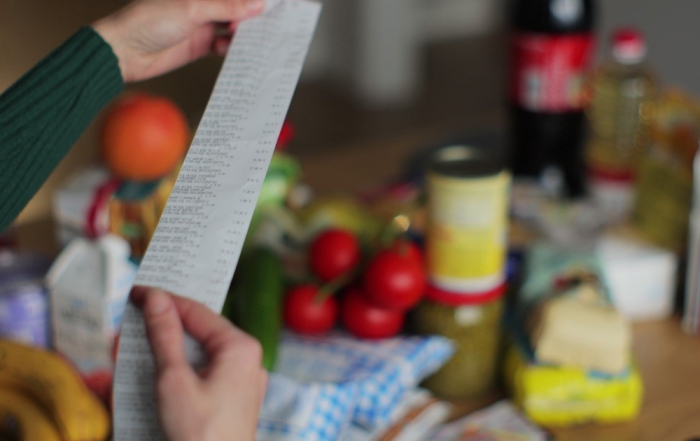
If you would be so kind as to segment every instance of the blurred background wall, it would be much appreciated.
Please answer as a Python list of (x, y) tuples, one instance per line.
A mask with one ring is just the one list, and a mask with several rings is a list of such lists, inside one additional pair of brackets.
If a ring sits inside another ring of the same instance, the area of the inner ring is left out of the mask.
[[(504, 26), (506, 0), (323, 0), (324, 10), (289, 116), (298, 131), (291, 148), (302, 157), (323, 150), (349, 148), (361, 142), (380, 139), (413, 130), (434, 128), (475, 130), (486, 127), (500, 127), (504, 124), (503, 104), (506, 63)], [(700, 63), (697, 56), (696, 41), (700, 33), (694, 23), (700, 13), (700, 3), (695, 0), (599, 0), (599, 53), (603, 51), (609, 31), (615, 26), (625, 24), (637, 26), (648, 36), (650, 61), (658, 71), (664, 84), (679, 86), (700, 96)], [(4, 89), (78, 28), (122, 6), (126, 0), (1, 0), (0, 5), (0, 91)], [(208, 58), (160, 78), (129, 86), (130, 90), (144, 90), (169, 96), (183, 108), (194, 128), (199, 121), (220, 65), (220, 59)], [(72, 171), (94, 161), (98, 155), (96, 139), (98, 118), (21, 217), (24, 222), (47, 216), (51, 193)]]
[[(407, 103), (415, 100), (424, 82), (426, 52), (432, 46), (458, 39), (467, 39), (501, 31), (507, 19), (506, 12), (507, 0), (355, 0), (350, 2), (341, 0), (324, 0), (324, 15), (307, 68), (307, 74), (317, 76), (329, 73), (346, 81), (345, 86), (366, 104), (371, 105)], [(603, 54), (608, 33), (617, 26), (630, 25), (640, 28), (648, 37), (650, 62), (657, 67), (665, 82), (684, 86), (694, 93), (700, 93), (700, 62), (696, 61), (698, 32), (695, 21), (700, 14), (700, 2), (689, 0), (660, 1), (656, 0), (598, 0), (599, 55)], [(484, 60), (469, 58), (468, 63), (477, 64)], [(497, 52), (503, 48), (492, 47)], [(454, 57), (461, 57), (456, 51)]]

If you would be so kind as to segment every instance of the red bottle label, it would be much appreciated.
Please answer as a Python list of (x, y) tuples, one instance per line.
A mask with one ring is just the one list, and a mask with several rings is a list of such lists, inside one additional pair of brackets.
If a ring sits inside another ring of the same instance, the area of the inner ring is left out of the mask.
[(583, 109), (584, 103), (584, 76), (591, 60), (594, 46), (593, 34), (549, 35), (530, 33), (518, 33), (513, 38), (511, 45), (512, 76), (511, 81), (511, 96), (515, 103), (526, 109), (536, 111), (561, 112)]

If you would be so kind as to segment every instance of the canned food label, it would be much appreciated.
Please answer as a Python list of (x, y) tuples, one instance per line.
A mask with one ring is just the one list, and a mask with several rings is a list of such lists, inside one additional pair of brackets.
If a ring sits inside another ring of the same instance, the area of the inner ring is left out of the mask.
[(592, 57), (594, 46), (593, 36), (589, 33), (569, 35), (548, 35), (533, 33), (518, 33), (513, 38), (511, 45), (512, 76), (511, 81), (511, 96), (514, 102), (528, 110), (558, 112), (583, 109), (584, 105), (584, 78)]
[(427, 233), (427, 254), (428, 270), (432, 281), (444, 289), (459, 290), (461, 284), (464, 289), (477, 285), (479, 289), (491, 289), (503, 280), (507, 234), (507, 211), (510, 176), (506, 171), (492, 177), (469, 179), (447, 177), (432, 173), (429, 179), (429, 223)]
[(456, 323), (461, 326), (470, 326), (474, 325), (478, 323), (482, 320), (483, 313), (481, 307), (469, 306), (463, 306), (455, 309), (454, 318)]

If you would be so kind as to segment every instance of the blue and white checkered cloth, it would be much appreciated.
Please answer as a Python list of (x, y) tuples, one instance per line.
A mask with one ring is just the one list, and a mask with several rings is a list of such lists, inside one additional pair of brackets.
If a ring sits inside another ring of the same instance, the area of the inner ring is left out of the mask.
[(392, 412), (408, 391), (416, 387), (421, 380), (439, 368), (452, 355), (453, 347), (449, 340), (436, 336), (405, 336), (377, 341), (358, 340), (341, 333), (323, 337), (304, 337), (286, 332), (282, 339), (276, 371), (271, 376), (258, 427), (257, 441), (336, 441), (344, 429), (350, 424), (372, 431), (389, 423)]

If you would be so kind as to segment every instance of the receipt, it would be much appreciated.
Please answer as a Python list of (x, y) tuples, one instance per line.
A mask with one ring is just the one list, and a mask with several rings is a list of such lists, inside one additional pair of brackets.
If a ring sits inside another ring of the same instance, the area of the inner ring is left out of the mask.
[[(239, 25), (180, 173), (136, 276), (136, 284), (156, 287), (202, 302), (215, 311), (221, 310), (277, 139), (299, 77), (320, 12), (320, 4), (305, 0), (270, 0), (267, 10), (261, 15)], [(121, 331), (113, 395), (114, 441), (163, 440), (158, 422), (154, 388), (155, 369), (140, 312), (129, 303), (126, 309)], [(197, 349), (188, 338), (188, 351), (194, 364)]]

